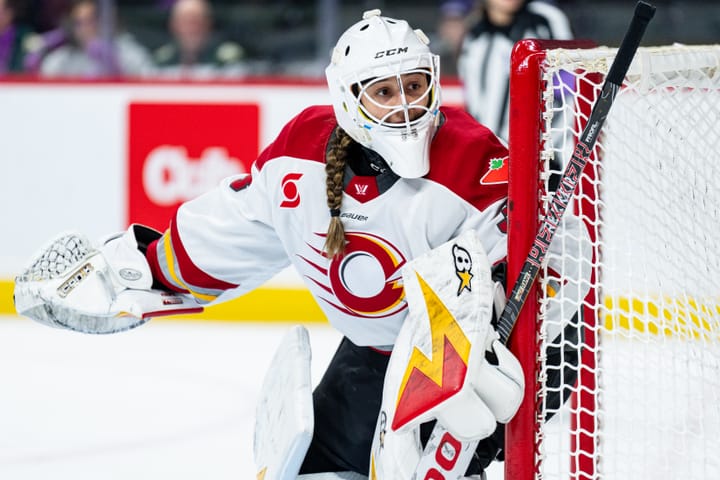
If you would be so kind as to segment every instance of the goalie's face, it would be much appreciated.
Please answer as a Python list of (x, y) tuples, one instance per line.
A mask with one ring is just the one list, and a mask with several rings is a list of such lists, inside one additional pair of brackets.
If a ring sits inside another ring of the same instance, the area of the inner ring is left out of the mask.
[(365, 82), (359, 90), (359, 101), (362, 113), (375, 123), (390, 126), (411, 125), (418, 119), (428, 112), (431, 101), (430, 83), (427, 72), (419, 71), (414, 72), (378, 78)]

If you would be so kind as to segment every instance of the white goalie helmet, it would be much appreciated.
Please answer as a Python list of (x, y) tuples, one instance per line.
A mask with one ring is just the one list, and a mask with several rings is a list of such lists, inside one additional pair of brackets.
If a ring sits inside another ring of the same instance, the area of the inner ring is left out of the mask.
[[(356, 141), (380, 154), (397, 175), (407, 178), (421, 177), (429, 171), (429, 157), (430, 145), (439, 121), (440, 94), (439, 75), (439, 57), (430, 51), (428, 38), (420, 29), (413, 30), (406, 21), (380, 16), (380, 9), (365, 12), (361, 21), (353, 25), (342, 34), (333, 50), (331, 62), (325, 70), (337, 123)], [(366, 93), (376, 83), (389, 79), (396, 80), (400, 93), (400, 102), (391, 106), (381, 106)], [(411, 99), (406, 98), (401, 75), (422, 73), (428, 78), (428, 88), (419, 95), (413, 95)], [(382, 117), (374, 116), (367, 106), (374, 104), (382, 109)]]

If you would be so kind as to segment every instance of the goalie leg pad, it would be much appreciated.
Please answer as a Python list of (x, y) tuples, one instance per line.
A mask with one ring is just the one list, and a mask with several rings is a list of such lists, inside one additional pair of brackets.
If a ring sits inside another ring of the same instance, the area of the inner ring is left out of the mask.
[(276, 352), (264, 380), (256, 410), (254, 446), (254, 454), (258, 477), (267, 480), (296, 480), (312, 438), (314, 425), (311, 377), (311, 349), (308, 332), (304, 327), (297, 325), (286, 334)]

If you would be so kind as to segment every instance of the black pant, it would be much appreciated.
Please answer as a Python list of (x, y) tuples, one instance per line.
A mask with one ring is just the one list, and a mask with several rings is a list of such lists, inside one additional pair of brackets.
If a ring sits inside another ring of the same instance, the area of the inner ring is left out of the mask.
[[(381, 405), (383, 384), (390, 356), (369, 348), (357, 346), (344, 337), (321, 381), (313, 393), (314, 420), (315, 424), (313, 438), (300, 472), (308, 473), (351, 471), (367, 475), (374, 432)], [(504, 429), (501, 425), (492, 436), (480, 442), (467, 474), (480, 473), (494, 460), (503, 447)], [(421, 426), (421, 438), (425, 443), (434, 425), (430, 423)]]

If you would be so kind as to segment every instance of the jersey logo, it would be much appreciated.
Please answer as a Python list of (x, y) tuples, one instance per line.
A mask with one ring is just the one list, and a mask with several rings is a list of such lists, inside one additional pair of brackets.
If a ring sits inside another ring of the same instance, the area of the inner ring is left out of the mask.
[[(346, 232), (346, 244), (344, 256), (333, 258), (327, 267), (323, 267), (321, 262), (314, 262), (307, 258), (300, 258), (322, 276), (308, 275), (309, 279), (321, 288), (318, 298), (347, 315), (364, 318), (380, 318), (392, 316), (405, 309), (408, 305), (404, 301), (404, 290), (402, 286), (400, 268), (407, 262), (398, 249), (384, 239), (367, 233), (355, 232)], [(322, 257), (326, 257), (320, 249), (308, 245)], [(325, 234), (316, 234), (324, 240)]]
[(379, 192), (376, 181), (374, 177), (360, 176), (354, 176), (345, 188), (345, 193), (361, 203), (365, 203), (378, 197), (380, 193)]
[(289, 173), (281, 181), (282, 192), (285, 198), (280, 204), (280, 208), (294, 208), (300, 205), (300, 197), (296, 182), (304, 175), (300, 173)]
[(508, 156), (500, 158), (495, 158), (491, 159), (489, 169), (480, 180), (480, 184), (486, 185), (490, 185), (506, 183), (508, 182)]

